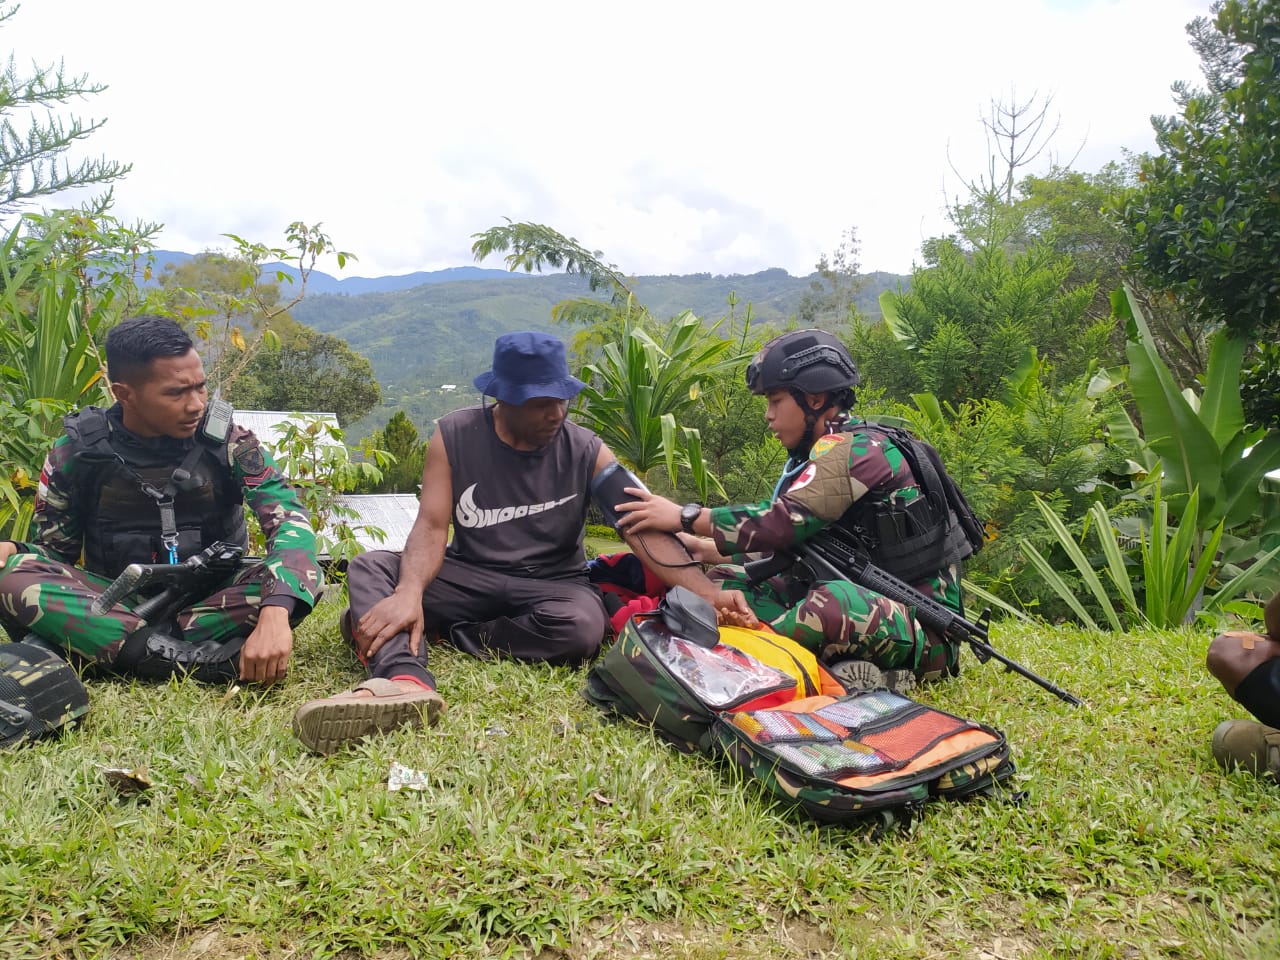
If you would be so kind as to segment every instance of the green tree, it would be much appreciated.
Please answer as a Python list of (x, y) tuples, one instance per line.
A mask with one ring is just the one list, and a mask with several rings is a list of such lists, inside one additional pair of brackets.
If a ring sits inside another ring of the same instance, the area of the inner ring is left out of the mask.
[[(61, 62), (55, 66), (32, 65), (29, 71), (19, 71), (12, 53), (0, 78), (0, 213), (12, 211), (26, 202), (76, 187), (110, 183), (128, 173), (131, 166), (102, 158), (85, 160), (73, 165), (65, 158), (68, 152), (103, 126), (105, 120), (62, 119), (54, 109), (73, 99), (101, 92), (106, 87), (90, 82), (86, 75), (67, 75)], [(19, 4), (0, 4), (0, 25), (18, 13)], [(14, 117), (19, 112), (26, 122), (19, 126)]]
[(1012, 253), (1000, 244), (966, 251), (954, 237), (929, 243), (925, 251), (925, 264), (914, 271), (909, 291), (882, 293), (881, 302), (885, 325), (902, 348), (883, 356), (872, 352), (887, 342), (883, 334), (855, 334), (852, 346), (856, 361), (871, 371), (883, 367), (883, 379), (868, 379), (875, 384), (908, 384), (912, 392), (927, 391), (950, 403), (998, 396), (1037, 356), (1052, 364), (1063, 382), (1077, 378), (1104, 351), (1111, 327), (1110, 321), (1087, 321), (1086, 314), (1094, 293), (1091, 285), (1070, 289), (1063, 288), (1072, 262), (1041, 241), (1032, 242), (1026, 249)]
[[(279, 346), (272, 322), (302, 301), (318, 257), (333, 254), (341, 270), (354, 255), (336, 248), (320, 224), (310, 225), (296, 220), (284, 230), (289, 247), (272, 247), (226, 233), (234, 246), (232, 253), (208, 251), (189, 264), (168, 267), (160, 278), (161, 292), (153, 299), (152, 310), (171, 315), (188, 326), (204, 344), (210, 382), (217, 388), (227, 390), (245, 370), (259, 348)], [(298, 282), (289, 299), (282, 301), (281, 284), (294, 284), (296, 272)], [(263, 280), (264, 272), (274, 263), (273, 282)]]
[(592, 297), (566, 299), (552, 308), (552, 319), (557, 322), (575, 323), (598, 328), (603, 326), (614, 332), (620, 329), (620, 314), (637, 309), (647, 314), (626, 278), (617, 266), (604, 260), (602, 251), (590, 251), (574, 238), (568, 237), (545, 225), (526, 222), (512, 222), (508, 218), (507, 223), (473, 235), (472, 253), (477, 263), (494, 253), (503, 253), (509, 271), (542, 272), (549, 268), (584, 277), (591, 293), (605, 292), (608, 296), (608, 302)]
[(160, 290), (158, 305), (163, 312), (172, 315), (201, 341), (201, 353), (213, 382), (220, 385), (220, 375), (230, 368), (248, 348), (245, 331), (253, 338), (280, 304), (280, 285), (260, 280), (251, 264), (244, 258), (210, 248), (183, 262), (165, 264), (157, 277)]
[(1214, 6), (1214, 19), (1199, 18), (1188, 28), (1201, 58), (1208, 87), (1194, 91), (1182, 83), (1174, 87), (1182, 108), (1179, 115), (1152, 119), (1160, 154), (1142, 159), (1139, 187), (1124, 202), (1123, 216), (1134, 237), (1134, 261), (1155, 286), (1170, 289), (1203, 325), (1223, 325), (1252, 340), (1273, 340), (1280, 329), (1280, 287), (1275, 268), (1280, 259), (1280, 114), (1280, 0), (1227, 0)]
[(338, 337), (316, 331), (282, 314), (271, 321), (278, 345), (254, 352), (244, 370), (244, 375), (233, 382), (227, 392), (228, 399), (242, 408), (296, 411), (334, 412), (343, 428), (367, 414), (381, 400), (381, 392), (370, 362)]
[(427, 443), (421, 440), (417, 428), (403, 411), (396, 411), (383, 429), (377, 430), (370, 436), (364, 445), (383, 451), (395, 460), (383, 468), (381, 480), (364, 482), (356, 489), (363, 493), (417, 493), (421, 484)]
[(857, 296), (865, 284), (860, 274), (860, 244), (855, 227), (850, 227), (842, 236), (840, 243), (830, 257), (824, 252), (820, 256), (809, 289), (802, 297), (797, 308), (797, 320), (803, 326), (841, 325), (853, 318)]
[[(1055, 167), (1043, 176), (1027, 176), (1019, 183), (1017, 205), (1026, 222), (1028, 235), (1049, 244), (1056, 253), (1069, 258), (1072, 266), (1064, 282), (1069, 288), (1093, 284), (1095, 293), (1086, 315), (1092, 322), (1111, 318), (1111, 292), (1127, 283), (1145, 311), (1158, 351), (1182, 387), (1192, 386), (1208, 364), (1210, 331), (1170, 298), (1153, 290), (1129, 267), (1133, 251), (1132, 235), (1114, 211), (1139, 184), (1136, 159), (1121, 163), (1109, 163), (1094, 174)], [(1124, 352), (1125, 332), (1118, 323), (1112, 329), (1109, 352), (1118, 356)]]

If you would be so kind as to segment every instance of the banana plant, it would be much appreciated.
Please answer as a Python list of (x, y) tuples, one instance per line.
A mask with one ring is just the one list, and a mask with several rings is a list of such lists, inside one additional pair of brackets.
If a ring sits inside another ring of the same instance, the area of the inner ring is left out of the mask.
[(139, 299), (135, 278), (147, 256), (151, 226), (125, 227), (101, 209), (25, 215), (0, 238), (0, 536), (21, 539), (28, 533), (36, 479), (47, 448), (60, 432), (60, 418), (67, 411), (88, 403), (109, 403), (111, 399), (97, 343), (107, 328)]
[(1253, 536), (1223, 538), (1229, 549), (1224, 559), (1232, 563), (1247, 563), (1263, 550), (1263, 541), (1280, 533), (1280, 517), (1275, 508), (1275, 498), (1264, 496), (1264, 477), (1280, 467), (1280, 432), (1247, 426), (1240, 398), (1240, 373), (1247, 341), (1220, 331), (1213, 339), (1201, 394), (1180, 391), (1164, 361), (1158, 355), (1152, 334), (1132, 292), (1127, 287), (1112, 294), (1113, 309), (1127, 326), (1128, 383), (1141, 418), (1143, 441), (1159, 461), (1151, 479), (1158, 476), (1172, 512), (1182, 513), (1192, 492), (1199, 492), (1193, 559), (1204, 549), (1210, 532), (1221, 522), (1228, 533), (1261, 521), (1261, 530)]

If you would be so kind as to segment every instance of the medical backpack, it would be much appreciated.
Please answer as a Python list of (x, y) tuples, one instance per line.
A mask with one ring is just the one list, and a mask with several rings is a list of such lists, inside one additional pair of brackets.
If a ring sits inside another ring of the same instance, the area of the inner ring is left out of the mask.
[(631, 617), (610, 649), (589, 672), (584, 697), (610, 715), (639, 721), (682, 751), (730, 760), (780, 800), (818, 821), (840, 823), (877, 815), (886, 820), (907, 820), (924, 802), (989, 793), (1016, 773), (1005, 736), (994, 728), (932, 708), (885, 689), (847, 692), (804, 647), (767, 629), (721, 627), (713, 647), (679, 635), (659, 610)]

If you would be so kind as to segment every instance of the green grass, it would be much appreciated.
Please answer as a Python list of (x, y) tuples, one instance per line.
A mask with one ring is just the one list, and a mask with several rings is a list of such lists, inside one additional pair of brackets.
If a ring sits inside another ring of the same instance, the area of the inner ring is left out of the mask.
[[(1024, 800), (932, 804), (907, 831), (875, 840), (867, 829), (821, 827), (793, 816), (727, 768), (670, 751), (640, 726), (606, 722), (578, 696), (584, 672), (474, 661), (437, 647), (432, 660), (451, 711), (425, 735), (403, 731), (327, 759), (306, 754), (288, 730), (297, 703), (351, 684), (362, 675), (336, 639), (336, 605), (326, 604), (303, 626), (291, 679), (276, 690), (230, 692), (189, 683), (158, 685), (92, 681), (93, 711), (67, 736), (4, 754), (0, 793), (0, 956), (7, 957), (523, 957), (802, 958), (1271, 957), (1280, 954), (1280, 792), (1244, 774), (1221, 774), (1209, 757), (1208, 734), (1220, 719), (1241, 714), (1201, 669), (1206, 636), (1173, 632), (1112, 637), (1065, 629), (997, 628), (996, 645), (1086, 699), (1088, 706), (1074, 710), (1027, 682), (967, 657), (961, 678), (923, 691), (918, 698), (1002, 728), (1013, 744)], [(115, 797), (99, 768), (145, 764), (155, 784), (146, 802)], [(384, 783), (393, 760), (431, 774), (428, 791), (388, 793)]]

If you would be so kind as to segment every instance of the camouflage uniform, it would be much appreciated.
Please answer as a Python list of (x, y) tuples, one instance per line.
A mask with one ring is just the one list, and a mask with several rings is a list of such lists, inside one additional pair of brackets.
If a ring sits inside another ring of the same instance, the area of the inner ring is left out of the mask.
[[(793, 574), (783, 574), (756, 585), (748, 585), (743, 567), (726, 565), (714, 568), (709, 575), (727, 589), (742, 589), (756, 614), (780, 633), (794, 638), (828, 662), (847, 657), (871, 661), (883, 668), (909, 668), (919, 676), (932, 676), (956, 665), (955, 647), (924, 631), (907, 606), (845, 580), (809, 582)], [(855, 502), (867, 497), (908, 503), (920, 495), (910, 468), (894, 443), (880, 434), (860, 431), (855, 423), (847, 432), (826, 435), (815, 442), (806, 465), (778, 498), (755, 505), (715, 507), (711, 511), (712, 534), (720, 552), (726, 556), (788, 549), (805, 540), (828, 524), (837, 521)], [(924, 594), (960, 612), (959, 564), (913, 586)]]
[[(90, 616), (89, 607), (111, 581), (111, 571), (81, 568), (85, 544), (85, 524), (90, 511), (80, 492), (102, 463), (86, 456), (65, 435), (54, 444), (43, 466), (36, 503), (37, 540), (19, 546), (20, 552), (0, 568), (0, 619), (21, 631), (29, 630), (47, 641), (97, 663), (111, 664), (125, 638), (141, 625), (141, 620), (120, 604), (103, 616)], [(263, 562), (239, 570), (222, 589), (180, 612), (176, 620), (186, 642), (220, 642), (253, 632), (260, 604), (272, 597), (291, 609), (291, 622), (297, 624), (313, 607), (323, 578), (316, 560), (315, 536), (307, 514), (291, 486), (252, 432), (236, 425), (221, 448), (213, 448), (243, 498), (254, 512), (269, 546)], [(195, 441), (165, 440), (175, 451), (175, 470)], [(116, 407), (108, 414), (113, 432), (123, 430)], [(163, 562), (163, 558), (130, 558), (123, 562)], [(151, 524), (158, 541), (160, 527), (158, 509)]]

